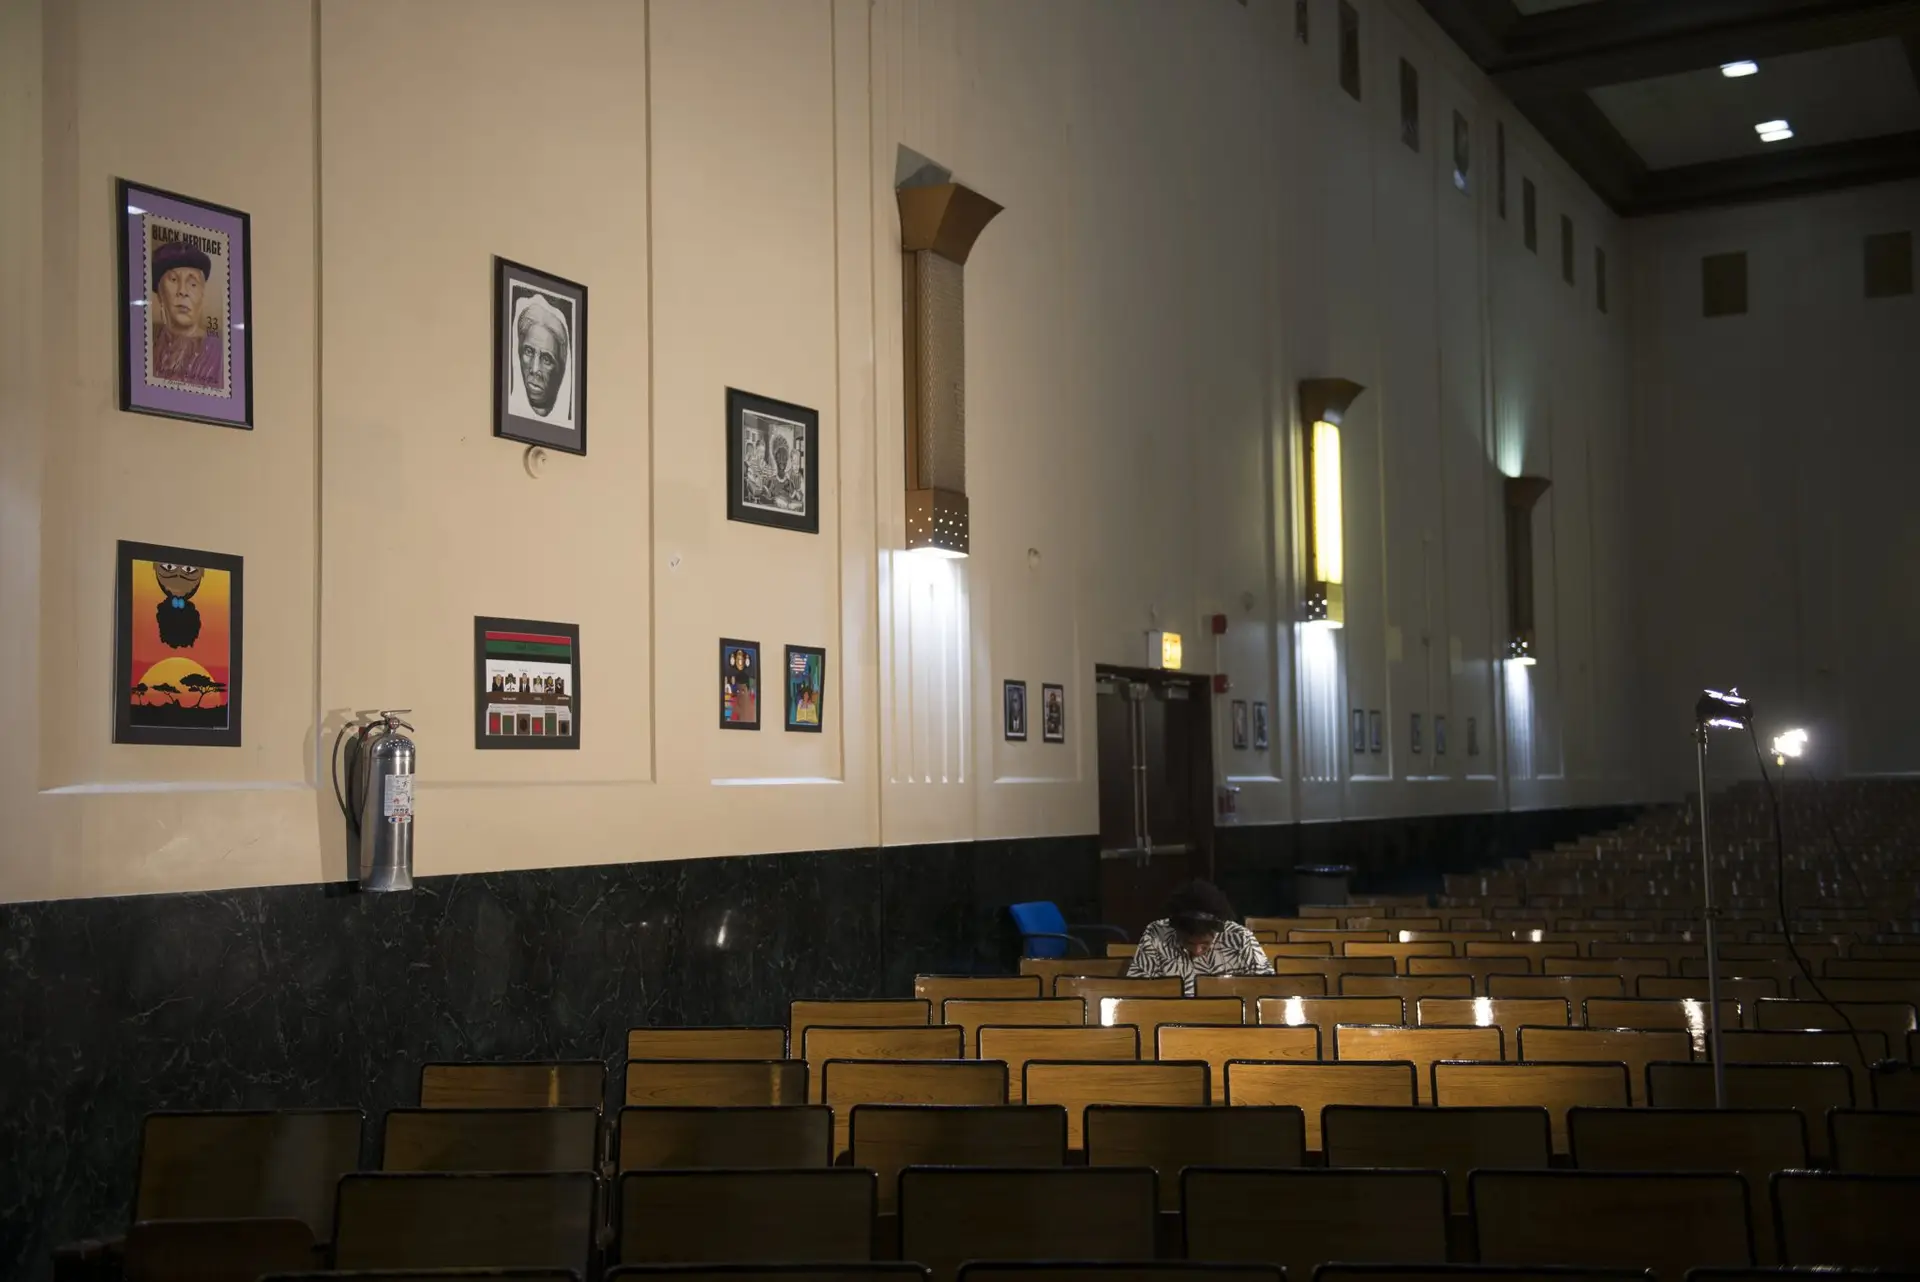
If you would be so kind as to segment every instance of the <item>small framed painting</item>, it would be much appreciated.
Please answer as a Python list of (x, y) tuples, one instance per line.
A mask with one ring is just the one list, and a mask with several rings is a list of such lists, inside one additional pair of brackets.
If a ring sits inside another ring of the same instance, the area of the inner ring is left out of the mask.
[(580, 743), (580, 636), (578, 624), (495, 617), (475, 617), (475, 748), (485, 750), (577, 750)]
[(1409, 745), (1411, 753), (1417, 755), (1423, 752), (1423, 719), (1422, 714), (1414, 713), (1410, 715), (1410, 730)]
[(1435, 755), (1445, 755), (1447, 751), (1446, 718), (1444, 714), (1435, 714), (1433, 721), (1433, 739)]
[(124, 180), (116, 182), (116, 222), (118, 237), (120, 409), (250, 430), (253, 426), (250, 291), (250, 217), (244, 212)]
[(1354, 754), (1364, 754), (1367, 750), (1367, 721), (1364, 708), (1353, 708), (1350, 714), (1350, 729), (1351, 749)]
[(1374, 754), (1382, 753), (1384, 748), (1383, 719), (1382, 713), (1377, 710), (1371, 710), (1368, 715), (1370, 752)]
[(494, 436), (580, 455), (587, 453), (587, 287), (501, 258), (494, 259)]
[(1027, 737), (1027, 687), (1025, 681), (1005, 680), (1003, 684), (1003, 731), (1005, 739), (1011, 741), (1025, 741)]
[(1049, 743), (1064, 743), (1066, 738), (1065, 724), (1064, 689), (1062, 685), (1049, 683), (1042, 686), (1043, 702), (1043, 741)]
[(1253, 747), (1257, 750), (1268, 750), (1270, 745), (1268, 718), (1268, 704), (1264, 701), (1253, 701), (1252, 706), (1252, 719)]
[(1467, 753), (1470, 757), (1479, 755), (1479, 739), (1477, 725), (1477, 717), (1469, 716), (1467, 720)]
[(1230, 706), (1231, 736), (1232, 747), (1237, 750), (1246, 750), (1249, 745), (1249, 713), (1247, 701), (1241, 700), (1232, 700)]
[(760, 727), (760, 647), (758, 642), (722, 638), (719, 643), (719, 725), (720, 729), (757, 731)]
[(114, 743), (242, 747), (243, 639), (243, 558), (239, 556), (121, 540), (117, 545), (115, 583)]
[(815, 410), (730, 388), (726, 392), (728, 519), (814, 534), (819, 531), (818, 460), (819, 415)]
[(785, 647), (786, 677), (785, 726), (786, 730), (817, 733), (822, 731), (824, 720), (825, 649), (789, 645)]

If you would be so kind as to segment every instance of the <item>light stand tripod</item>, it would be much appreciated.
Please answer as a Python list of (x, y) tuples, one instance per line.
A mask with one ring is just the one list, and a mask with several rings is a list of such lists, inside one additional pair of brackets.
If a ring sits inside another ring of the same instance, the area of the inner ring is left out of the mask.
[(1716, 1109), (1726, 1108), (1725, 1062), (1723, 1053), (1718, 968), (1718, 931), (1719, 909), (1715, 902), (1713, 868), (1710, 855), (1708, 797), (1705, 769), (1710, 728), (1746, 729), (1752, 719), (1749, 701), (1739, 696), (1736, 689), (1727, 693), (1705, 689), (1696, 705), (1695, 741), (1697, 750), (1698, 790), (1704, 931), (1707, 951), (1708, 1004), (1707, 1017)]

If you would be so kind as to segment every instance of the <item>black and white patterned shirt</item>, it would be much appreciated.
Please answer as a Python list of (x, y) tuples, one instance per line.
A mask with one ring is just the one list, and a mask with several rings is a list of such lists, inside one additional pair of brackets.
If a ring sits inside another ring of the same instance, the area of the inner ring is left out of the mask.
[(1229, 921), (1221, 927), (1210, 950), (1197, 958), (1189, 955), (1169, 919), (1152, 922), (1141, 935), (1127, 977), (1140, 978), (1181, 977), (1186, 996), (1194, 996), (1197, 976), (1246, 975), (1271, 975), (1275, 970), (1256, 936), (1244, 926)]

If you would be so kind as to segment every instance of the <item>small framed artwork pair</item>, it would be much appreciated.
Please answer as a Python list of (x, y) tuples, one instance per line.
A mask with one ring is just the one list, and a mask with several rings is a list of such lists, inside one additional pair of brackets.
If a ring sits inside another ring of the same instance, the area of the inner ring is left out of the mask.
[[(760, 729), (762, 692), (760, 646), (759, 642), (724, 638), (719, 642), (719, 728), (756, 731)], [(785, 646), (782, 680), (785, 703), (785, 730), (817, 734), (824, 728), (825, 705), (826, 650), (822, 647)]]
[[(1027, 723), (1028, 709), (1027, 683), (1023, 680), (1004, 680), (1003, 685), (1003, 736), (1007, 741), (1024, 742), (1028, 737)], [(1043, 682), (1042, 691), (1043, 743), (1064, 743), (1066, 738), (1064, 685)]]
[(1264, 701), (1253, 701), (1250, 705), (1247, 701), (1233, 700), (1230, 706), (1232, 745), (1235, 750), (1253, 749), (1265, 752), (1270, 746), (1268, 719), (1268, 704)]

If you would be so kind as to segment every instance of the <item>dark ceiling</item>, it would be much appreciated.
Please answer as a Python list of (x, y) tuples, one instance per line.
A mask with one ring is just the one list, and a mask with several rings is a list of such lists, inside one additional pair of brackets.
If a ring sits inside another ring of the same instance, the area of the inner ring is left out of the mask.
[[(1420, 0), (1427, 11), (1513, 101), (1544, 137), (1618, 213), (1630, 216), (1780, 197), (1920, 175), (1920, 0)], [(1760, 142), (1753, 125), (1778, 118), (1791, 122), (1795, 137), (1779, 144)], [(1733, 80), (1718, 69), (1738, 59), (1757, 62), (1759, 73)]]

